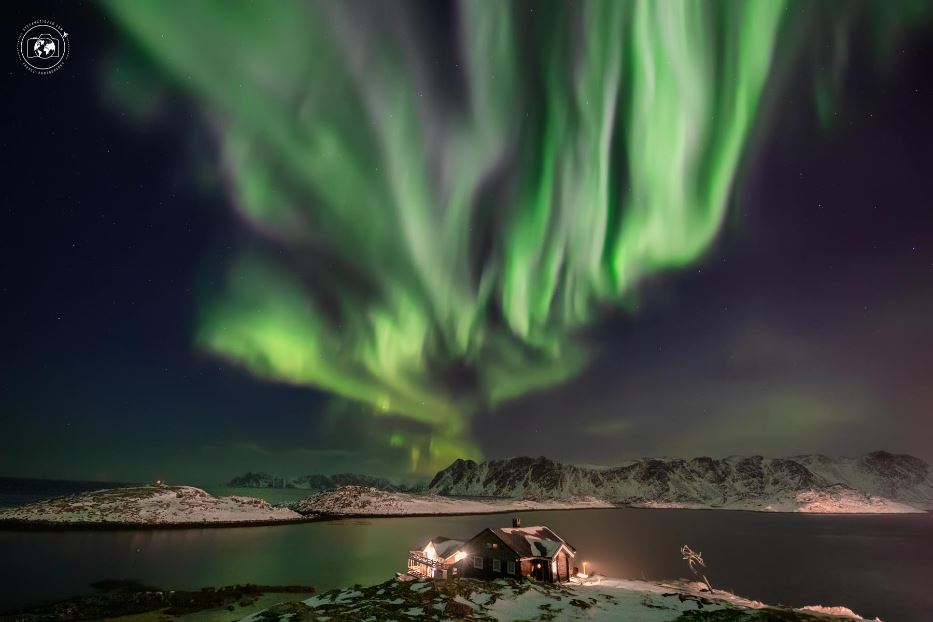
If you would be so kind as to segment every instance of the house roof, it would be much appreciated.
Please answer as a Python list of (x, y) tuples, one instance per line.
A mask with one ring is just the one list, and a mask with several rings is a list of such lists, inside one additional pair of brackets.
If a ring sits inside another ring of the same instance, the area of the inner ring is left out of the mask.
[(489, 530), (494, 534), (514, 552), (520, 557), (538, 557), (551, 558), (555, 556), (562, 546), (566, 547), (572, 555), (576, 550), (546, 526), (530, 526), (528, 527), (506, 528), (493, 528)]
[(422, 549), (426, 547), (429, 543), (433, 544), (435, 552), (440, 559), (445, 559), (456, 552), (465, 542), (464, 540), (454, 539), (442, 536), (437, 536), (426, 541)]

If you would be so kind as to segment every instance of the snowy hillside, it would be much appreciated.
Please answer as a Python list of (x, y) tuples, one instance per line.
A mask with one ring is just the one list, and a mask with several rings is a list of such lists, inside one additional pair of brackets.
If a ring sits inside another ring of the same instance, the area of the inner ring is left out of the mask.
[(348, 486), (336, 490), (324, 492), (294, 504), (293, 509), (304, 515), (327, 515), (370, 516), (457, 514), (478, 514), (530, 510), (566, 509), (590, 507), (614, 507), (610, 503), (590, 497), (579, 497), (538, 501), (530, 500), (502, 499), (477, 500), (471, 499), (457, 499), (445, 496), (425, 495), (383, 491), (372, 487)]
[(200, 489), (187, 486), (144, 486), (138, 487), (102, 490), (55, 498), (27, 505), (0, 510), (0, 524), (20, 523), (56, 525), (141, 525), (217, 524), (246, 523), (301, 520), (302, 516), (287, 508), (275, 507), (263, 500), (246, 497), (215, 497)]
[(519, 583), (505, 580), (481, 581), (477, 580), (389, 582), (367, 587), (359, 586), (327, 592), (300, 602), (287, 603), (252, 615), (240, 622), (280, 622), (318, 619), (347, 620), (584, 620), (592, 622), (626, 620), (652, 622), (718, 620), (813, 622), (863, 619), (844, 606), (826, 607), (816, 605), (799, 609), (773, 607), (720, 591), (712, 595), (700, 590), (699, 584), (675, 581), (661, 583), (613, 579), (596, 576), (569, 584)]
[(805, 455), (792, 458), (829, 482), (844, 484), (868, 494), (874, 495), (933, 511), (933, 471), (927, 463), (914, 456), (877, 451), (857, 458), (833, 458), (822, 455)]
[(546, 499), (563, 499), (575, 496), (594, 496), (611, 502), (649, 507), (700, 507), (773, 511), (848, 512), (907, 512), (933, 508), (933, 484), (928, 465), (916, 458), (877, 452), (858, 459), (833, 459), (822, 456), (768, 459), (759, 456), (747, 457), (638, 460), (619, 467), (597, 468), (562, 464), (545, 458), (517, 458), (479, 463), (460, 459), (437, 474), (429, 486), (430, 493), (445, 495)]

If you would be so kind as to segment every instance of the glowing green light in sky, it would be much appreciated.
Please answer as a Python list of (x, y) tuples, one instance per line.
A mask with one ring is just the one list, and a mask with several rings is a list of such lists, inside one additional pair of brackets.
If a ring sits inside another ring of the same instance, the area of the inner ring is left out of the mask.
[(201, 346), (270, 379), (308, 385), (372, 405), (375, 412), (411, 418), (434, 430), (428, 446), (410, 446), (412, 462), (438, 462), (478, 453), (469, 440), (468, 416), (478, 408), (565, 380), (580, 370), (588, 356), (573, 334), (598, 318), (600, 308), (621, 302), (645, 277), (693, 262), (717, 235), (769, 71), (786, 4), (781, 0), (729, 2), (592, 0), (527, 6), (496, 0), (461, 1), (452, 19), (413, 10), (416, 5), (398, 2), (125, 2), (105, 2), (115, 19), (172, 80), (199, 100), (217, 134), (231, 198), (262, 240), (232, 263), (225, 286), (206, 299), (197, 336)]
[(540, 6), (533, 20), (508, 2), (462, 2), (448, 41), (430, 41), (418, 31), (418, 19), (395, 3), (346, 3), (110, 2), (106, 7), (176, 82), (200, 99), (216, 128), (232, 197), (244, 217), (282, 252), (244, 252), (231, 268), (226, 286), (205, 303), (197, 339), (202, 346), (271, 379), (315, 386), (427, 424), (435, 431), (428, 450), (439, 461), (477, 453), (468, 440), (468, 415), (479, 407), (562, 381), (577, 372), (588, 358), (572, 334), (595, 319), (600, 306), (620, 300), (647, 275), (689, 263), (708, 247), (721, 225), (733, 179), (767, 75), (784, 2), (703, 3), (608, 0)]

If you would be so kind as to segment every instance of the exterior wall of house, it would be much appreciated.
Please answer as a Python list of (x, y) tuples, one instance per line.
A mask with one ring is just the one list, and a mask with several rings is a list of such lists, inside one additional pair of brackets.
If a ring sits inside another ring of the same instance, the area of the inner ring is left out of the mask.
[(521, 575), (524, 577), (528, 577), (532, 576), (532, 572), (533, 568), (532, 561), (527, 559), (521, 561)]
[(556, 557), (557, 569), (558, 571), (557, 580), (564, 582), (569, 581), (570, 575), (572, 568), (572, 560), (565, 550), (561, 550)]
[[(514, 552), (489, 531), (484, 531), (460, 549), (468, 555), (459, 562), (459, 576), (485, 579), (506, 578), (520, 579), (520, 564)], [(514, 574), (509, 573), (509, 562), (513, 563)], [(481, 560), (481, 568), (477, 568), (477, 558)]]
[(409, 551), (408, 563), (407, 564), (409, 573), (428, 578), (438, 578), (445, 579), (449, 577), (449, 564), (442, 560), (431, 560), (424, 555), (422, 551)]
[(448, 562), (447, 568), (434, 573), (438, 578), (468, 577), (481, 579), (512, 578), (518, 580), (529, 577), (539, 581), (569, 581), (573, 566), (573, 558), (563, 547), (553, 560), (541, 558), (528, 558), (522, 559), (490, 530), (485, 530), (459, 548), (467, 557), (451, 565), (453, 555), (444, 561)]
[(529, 566), (529, 571), (527, 576), (538, 581), (548, 582), (552, 582), (555, 580), (552, 571), (551, 564), (551, 560), (543, 558), (533, 558), (528, 560)]

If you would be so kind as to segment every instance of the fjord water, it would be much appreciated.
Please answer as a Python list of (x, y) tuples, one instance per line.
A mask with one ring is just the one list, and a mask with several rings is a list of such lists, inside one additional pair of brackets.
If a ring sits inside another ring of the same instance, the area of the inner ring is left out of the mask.
[[(585, 561), (599, 573), (617, 577), (657, 579), (688, 576), (678, 552), (685, 543), (705, 554), (712, 584), (764, 602), (794, 606), (844, 604), (864, 616), (888, 621), (933, 619), (933, 514), (872, 516), (804, 515), (717, 511), (613, 509), (522, 513), (523, 524), (547, 524), (578, 548), (578, 563)], [(131, 578), (164, 588), (193, 588), (243, 583), (312, 585), (319, 590), (384, 581), (404, 567), (407, 550), (434, 535), (467, 537), (488, 526), (508, 526), (510, 515), (356, 519), (271, 527), (105, 531), (0, 531), (2, 580), (0, 584), (0, 611), (85, 592), (91, 582), (106, 578)]]

